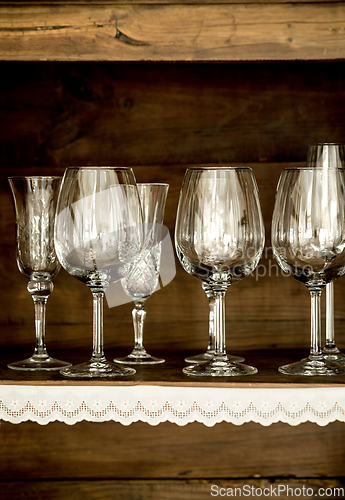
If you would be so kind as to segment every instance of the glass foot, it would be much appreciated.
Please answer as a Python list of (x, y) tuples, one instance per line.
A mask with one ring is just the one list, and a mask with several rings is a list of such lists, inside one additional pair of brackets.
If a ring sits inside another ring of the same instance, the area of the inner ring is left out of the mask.
[[(207, 352), (198, 355), (192, 356), (185, 358), (184, 362), (193, 364), (200, 363), (206, 361), (208, 361), (213, 358), (214, 355), (214, 351), (205, 351)], [(229, 361), (234, 362), (238, 362), (240, 363), (245, 361), (246, 360), (242, 357), (236, 356), (229, 354), (228, 353), (227, 357)]]
[(217, 358), (213, 356), (212, 360), (183, 368), (182, 372), (186, 375), (193, 376), (235, 376), (250, 375), (255, 374), (259, 371), (254, 367), (239, 363), (229, 361), (226, 356), (222, 356)]
[(335, 375), (345, 375), (345, 366), (338, 363), (321, 358), (319, 359), (315, 359), (305, 358), (300, 361), (285, 365), (278, 368), (279, 372), (284, 374), (291, 375), (313, 376), (324, 375), (328, 376)]
[(29, 358), (16, 362), (10, 363), (7, 365), (10, 369), (22, 371), (34, 371), (38, 370), (53, 371), (61, 370), (62, 368), (71, 366), (71, 363), (62, 361), (49, 356), (45, 357), (41, 357), (33, 355)]
[(152, 356), (147, 353), (146, 354), (145, 356), (134, 355), (136, 354), (131, 354), (125, 357), (121, 358), (115, 358), (113, 361), (116, 363), (122, 364), (137, 365), (147, 365), (160, 364), (165, 362), (165, 359), (161, 358), (157, 358)]
[(71, 378), (81, 378), (85, 379), (94, 378), (115, 378), (125, 376), (129, 376), (135, 374), (136, 372), (134, 368), (120, 367), (114, 363), (110, 362), (105, 359), (96, 361), (91, 359), (90, 361), (81, 364), (70, 366), (72, 367), (63, 368), (60, 372), (64, 377)]
[(122, 364), (139, 365), (146, 365), (160, 364), (165, 362), (165, 359), (161, 358), (157, 358), (150, 355), (143, 346), (136, 346), (128, 356), (120, 358), (116, 358), (112, 361)]
[(329, 360), (327, 361), (332, 361), (340, 363), (345, 363), (345, 354), (340, 351), (336, 346), (332, 347), (326, 347), (322, 350), (324, 359)]

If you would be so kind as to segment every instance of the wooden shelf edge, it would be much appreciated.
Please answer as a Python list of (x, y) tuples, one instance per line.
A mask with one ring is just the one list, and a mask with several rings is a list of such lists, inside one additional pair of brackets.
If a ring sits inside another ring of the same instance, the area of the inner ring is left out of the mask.
[(84, 4), (76, 3), (34, 4), (26, 2), (19, 4), (0, 4), (0, 29), (1, 59), (8, 61), (127, 61), (132, 62), (215, 61), (219, 62), (256, 61), (339, 60), (345, 59), (345, 6), (344, 2), (269, 3), (173, 3), (128, 3)]

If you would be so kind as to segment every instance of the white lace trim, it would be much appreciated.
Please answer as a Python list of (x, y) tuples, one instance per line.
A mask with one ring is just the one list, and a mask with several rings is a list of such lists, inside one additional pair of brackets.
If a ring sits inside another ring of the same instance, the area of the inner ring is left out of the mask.
[(30, 420), (43, 425), (53, 421), (60, 421), (71, 425), (84, 420), (95, 422), (114, 421), (126, 425), (139, 421), (154, 425), (167, 421), (182, 426), (192, 422), (200, 422), (209, 427), (223, 421), (239, 425), (252, 421), (267, 426), (280, 421), (294, 426), (307, 421), (323, 426), (335, 420), (345, 422), (345, 387), (304, 388), (225, 388), (203, 387), (170, 387), (146, 385), (125, 386), (45, 386), (2, 385), (0, 389), (0, 419), (13, 423), (19, 423)]

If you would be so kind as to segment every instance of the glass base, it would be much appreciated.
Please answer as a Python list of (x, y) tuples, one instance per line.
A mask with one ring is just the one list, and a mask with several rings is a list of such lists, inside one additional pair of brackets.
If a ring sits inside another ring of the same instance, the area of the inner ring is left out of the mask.
[(22, 371), (36, 371), (40, 370), (49, 371), (54, 371), (60, 370), (65, 367), (69, 367), (73, 364), (66, 362), (53, 358), (49, 356), (45, 357), (41, 357), (33, 355), (29, 358), (16, 362), (10, 363), (7, 365), (10, 369)]
[(341, 375), (345, 375), (345, 366), (335, 362), (326, 360), (322, 356), (318, 359), (312, 359), (309, 357), (300, 361), (285, 365), (278, 368), (279, 372), (284, 374), (291, 375), (314, 376), (322, 376)]
[(211, 377), (233, 376), (252, 375), (257, 373), (259, 371), (254, 367), (239, 363), (234, 362), (230, 362), (226, 356), (213, 357), (212, 360), (183, 368), (182, 372), (186, 375), (191, 376), (213, 376)]
[(157, 358), (146, 353), (146, 355), (144, 356), (138, 356), (134, 354), (131, 354), (125, 357), (121, 358), (115, 358), (113, 361), (116, 363), (122, 364), (137, 365), (149, 365), (160, 364), (165, 362), (165, 359), (161, 358)]
[(96, 378), (115, 378), (125, 376), (129, 376), (135, 374), (136, 372), (134, 368), (120, 367), (114, 363), (110, 362), (105, 359), (95, 361), (91, 359), (91, 360), (87, 362), (62, 369), (60, 372), (64, 377), (71, 378), (81, 378), (85, 379)]
[[(213, 358), (214, 355), (214, 351), (205, 351), (207, 352), (198, 355), (192, 356), (185, 358), (184, 362), (193, 364), (200, 363), (206, 361), (208, 361)], [(238, 362), (240, 363), (245, 361), (246, 360), (242, 357), (236, 356), (229, 354), (228, 353), (227, 357), (229, 361), (234, 362)]]
[(115, 363), (135, 365), (147, 365), (160, 364), (165, 362), (165, 359), (161, 358), (157, 358), (150, 355), (143, 346), (135, 346), (132, 351), (128, 356), (120, 358), (116, 358), (113, 360)]
[(325, 346), (323, 350), (322, 349), (324, 359), (329, 360), (327, 361), (332, 361), (340, 363), (345, 363), (345, 354), (340, 351), (336, 346), (331, 347), (327, 347)]

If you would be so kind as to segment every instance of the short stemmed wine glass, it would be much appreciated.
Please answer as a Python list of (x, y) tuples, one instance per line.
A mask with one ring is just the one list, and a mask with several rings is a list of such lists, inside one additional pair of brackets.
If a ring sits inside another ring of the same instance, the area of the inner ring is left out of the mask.
[[(307, 166), (327, 169), (340, 168), (345, 168), (345, 144), (328, 143), (309, 144), (307, 159)], [(335, 341), (334, 320), (334, 282), (332, 281), (326, 285), (326, 339), (323, 351), (324, 357), (332, 361), (345, 362), (345, 354), (340, 351), (336, 345)]]
[(103, 300), (105, 291), (110, 284), (120, 280), (128, 274), (141, 249), (141, 234), (142, 216), (139, 198), (133, 171), (129, 168), (103, 167), (72, 167), (66, 169), (62, 183), (57, 206), (55, 230), (55, 246), (58, 257), (65, 270), (88, 286), (93, 296), (93, 350), (91, 359), (87, 362), (61, 370), (61, 375), (71, 378), (115, 377), (135, 374), (134, 368), (120, 366), (106, 360), (103, 349)]
[[(208, 299), (209, 311), (209, 319), (208, 323), (209, 327), (208, 331), (209, 335), (209, 342), (206, 351), (203, 353), (185, 358), (185, 362), (194, 364), (209, 360), (212, 358), (215, 352), (215, 346), (214, 323), (214, 294), (212, 289), (206, 282), (202, 282), (202, 287)], [(243, 362), (245, 358), (234, 355), (227, 354), (228, 359), (232, 361), (239, 362)]]
[(324, 359), (321, 348), (321, 325), (320, 302), (321, 293), (326, 284), (345, 273), (345, 175), (342, 169), (309, 168), (287, 169), (283, 171), (278, 184), (272, 222), (272, 243), (274, 255), (283, 270), (306, 285), (311, 295), (311, 345), (309, 357), (278, 368), (281, 373), (292, 375), (332, 375), (345, 373), (345, 366)]
[(27, 288), (34, 301), (35, 314), (36, 343), (33, 355), (27, 359), (7, 364), (10, 369), (29, 371), (40, 370), (58, 370), (71, 364), (48, 356), (45, 341), (46, 307), (48, 298), (54, 287), (52, 281), (61, 268), (54, 247), (54, 225), (56, 205), (62, 177), (55, 176), (15, 176), (8, 178), (14, 201), (16, 226), (16, 246), (17, 264), (20, 272), (29, 279)]
[(251, 274), (259, 262), (264, 246), (264, 229), (257, 187), (251, 168), (221, 167), (200, 167), (187, 169), (181, 190), (177, 214), (175, 233), (175, 242), (177, 254), (183, 268), (190, 274), (210, 286), (214, 294), (214, 314), (215, 352), (211, 360), (183, 368), (183, 374), (194, 376), (230, 376), (256, 374), (257, 368), (230, 361), (227, 357), (225, 345), (225, 293), (231, 284), (244, 278)]
[(161, 246), (163, 234), (163, 223), (165, 206), (169, 185), (161, 183), (138, 183), (137, 185), (143, 214), (143, 249), (131, 271), (121, 282), (124, 291), (134, 302), (135, 306), (132, 311), (135, 344), (133, 350), (128, 356), (121, 358), (115, 358), (114, 362), (133, 365), (156, 364), (164, 363), (165, 359), (155, 357), (149, 354), (146, 350), (143, 344), (144, 325), (146, 316), (145, 302), (159, 287), (160, 262), (161, 258)]

